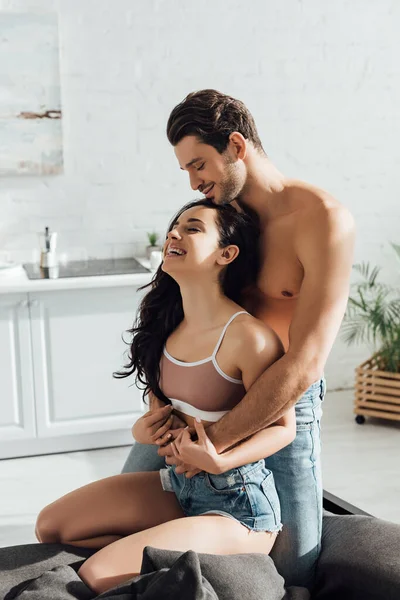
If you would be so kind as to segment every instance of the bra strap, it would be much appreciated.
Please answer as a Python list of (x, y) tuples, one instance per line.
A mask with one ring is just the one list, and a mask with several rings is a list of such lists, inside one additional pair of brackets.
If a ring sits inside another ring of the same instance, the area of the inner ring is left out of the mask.
[(230, 324), (238, 315), (243, 314), (250, 314), (246, 311), (238, 311), (238, 312), (231, 316), (231, 317), (228, 321), (224, 327), (216, 346), (212, 355), (212, 358), (216, 358), (215, 357), (219, 349), (225, 335), (227, 329)]

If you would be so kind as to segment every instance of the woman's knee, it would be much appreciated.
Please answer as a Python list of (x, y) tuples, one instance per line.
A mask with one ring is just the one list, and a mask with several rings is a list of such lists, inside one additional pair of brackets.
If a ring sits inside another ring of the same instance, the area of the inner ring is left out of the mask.
[(37, 517), (35, 529), (35, 534), (37, 538), (40, 543), (53, 543), (62, 542), (59, 528), (54, 511), (51, 504), (42, 509)]
[(104, 591), (97, 588), (98, 580), (96, 569), (92, 569), (92, 561), (87, 559), (78, 570), (78, 575), (82, 580), (90, 589), (98, 594)]
[(104, 565), (97, 555), (87, 558), (78, 571), (79, 576), (82, 580), (91, 590), (97, 594), (100, 594), (119, 584), (123, 581), (127, 580), (130, 576), (114, 576), (108, 574), (111, 565)]

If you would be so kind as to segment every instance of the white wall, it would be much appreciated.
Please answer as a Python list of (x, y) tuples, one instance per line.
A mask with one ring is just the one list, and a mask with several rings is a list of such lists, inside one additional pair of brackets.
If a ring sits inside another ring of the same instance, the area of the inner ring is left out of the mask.
[[(400, 242), (400, 177), (398, 173), (400, 120), (399, 102), (400, 84), (400, 3), (387, 0), (337, 0), (331, 3), (314, 0), (251, 0), (204, 0), (198, 2), (183, 0), (0, 0), (0, 10), (58, 9), (60, 22), (65, 172), (62, 176), (43, 178), (17, 178), (0, 180), (0, 250), (7, 250), (15, 260), (30, 260), (37, 243), (36, 233), (46, 225), (59, 232), (59, 249), (76, 257), (86, 253), (91, 256), (125, 256), (139, 251), (145, 243), (145, 232), (155, 227), (162, 232), (172, 212), (195, 194), (188, 187), (187, 175), (180, 172), (164, 131), (169, 112), (188, 92), (210, 86), (242, 99), (253, 113), (268, 155), (285, 174), (310, 181), (329, 190), (353, 212), (358, 226), (356, 260), (371, 260), (386, 267), (388, 279), (396, 274), (396, 264), (388, 245), (389, 240)], [(348, 349), (338, 341), (326, 369), (331, 389), (351, 385), (354, 365), (367, 354), (366, 349)]]

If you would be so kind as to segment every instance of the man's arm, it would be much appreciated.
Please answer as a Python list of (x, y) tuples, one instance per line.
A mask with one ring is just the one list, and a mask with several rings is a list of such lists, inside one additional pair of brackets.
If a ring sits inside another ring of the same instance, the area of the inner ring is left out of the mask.
[(339, 329), (347, 304), (354, 243), (354, 221), (348, 210), (340, 206), (327, 209), (323, 207), (308, 211), (299, 220), (295, 240), (297, 256), (304, 270), (304, 277), (289, 333), (289, 347), (287, 353), (264, 372), (255, 382), (240, 403), (221, 419), (207, 428), (207, 433), (219, 453), (276, 421), (295, 404), (313, 382), (321, 377), (326, 361)]

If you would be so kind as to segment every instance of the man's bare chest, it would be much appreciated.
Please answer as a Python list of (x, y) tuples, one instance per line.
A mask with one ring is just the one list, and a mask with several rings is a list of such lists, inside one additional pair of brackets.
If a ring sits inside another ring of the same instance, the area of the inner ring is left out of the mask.
[(291, 223), (283, 223), (272, 227), (266, 228), (260, 240), (261, 264), (260, 272), (258, 280), (258, 287), (263, 296), (267, 299), (276, 300), (289, 300), (298, 297), (303, 279), (304, 273), (302, 266), (297, 256), (293, 238), (293, 227)]

